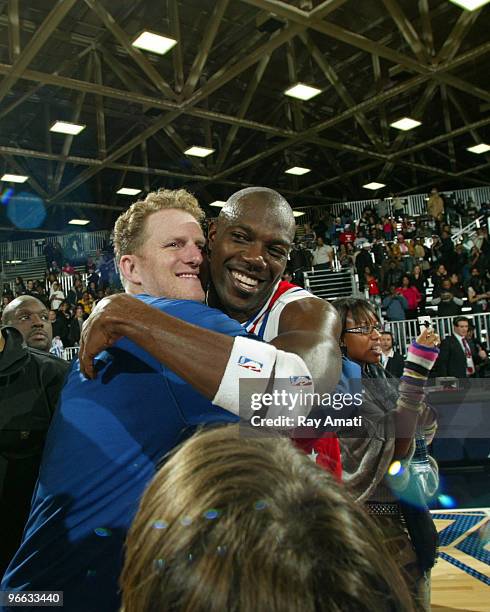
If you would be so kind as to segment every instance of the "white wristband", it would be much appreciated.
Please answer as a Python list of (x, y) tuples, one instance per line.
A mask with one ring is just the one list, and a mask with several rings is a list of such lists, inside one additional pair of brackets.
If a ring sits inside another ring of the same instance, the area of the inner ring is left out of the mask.
[(311, 410), (314, 398), (314, 385), (313, 378), (303, 359), (298, 354), (278, 350), (276, 359), (273, 386), (272, 389), (288, 399), (284, 402), (271, 405), (266, 416), (273, 418), (279, 416), (287, 416), (294, 417), (295, 423), (298, 416), (307, 416)]
[(253, 409), (239, 411), (239, 379), (253, 379), (257, 381), (256, 392), (263, 393), (267, 388), (276, 360), (277, 349), (272, 345), (244, 337), (239, 336), (235, 338), (232, 350), (218, 390), (212, 401), (212, 403), (246, 419), (250, 418), (253, 413)]

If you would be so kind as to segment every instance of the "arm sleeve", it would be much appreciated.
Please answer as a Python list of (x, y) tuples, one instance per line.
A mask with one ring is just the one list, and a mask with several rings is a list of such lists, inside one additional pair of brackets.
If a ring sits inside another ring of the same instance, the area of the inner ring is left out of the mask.
[[(356, 438), (348, 437), (348, 431), (339, 432), (343, 466), (343, 480), (359, 502), (366, 502), (385, 478), (388, 485), (393, 486), (387, 472), (393, 460), (396, 437), (395, 414), (397, 410), (410, 409), (425, 409), (423, 388), (419, 383), (425, 381), (439, 351), (413, 343), (409, 348), (397, 401), (392, 408), (365, 393), (362, 409), (363, 421), (362, 427), (355, 430)], [(402, 490), (408, 485), (409, 473), (408, 468), (415, 449), (414, 439), (408, 453), (400, 463), (403, 469), (399, 471), (396, 482), (396, 490)], [(417, 370), (417, 382), (412, 385), (411, 374)]]

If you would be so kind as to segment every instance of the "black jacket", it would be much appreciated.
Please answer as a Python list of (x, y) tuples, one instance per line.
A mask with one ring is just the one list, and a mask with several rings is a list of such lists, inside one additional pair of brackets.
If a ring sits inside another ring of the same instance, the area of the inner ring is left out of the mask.
[(19, 331), (12, 327), (5, 327), (0, 331), (5, 339), (4, 349), (0, 354), (0, 558), (0, 577), (19, 545), (23, 529), (29, 513), (31, 499), (37, 476), (46, 434), (69, 366), (68, 363), (48, 353), (25, 347), (22, 336)]
[(402, 355), (398, 352), (394, 351), (393, 357), (389, 358), (386, 365), (385, 370), (395, 378), (401, 378), (403, 373), (404, 363), (404, 359)]
[[(467, 377), (467, 365), (466, 356), (458, 339), (453, 335), (445, 338), (441, 343), (439, 356), (434, 367), (434, 372), (435, 376), (444, 377), (450, 376), (462, 379)], [(479, 360), (477, 351), (474, 346), (470, 342), (470, 347), (475, 368)]]

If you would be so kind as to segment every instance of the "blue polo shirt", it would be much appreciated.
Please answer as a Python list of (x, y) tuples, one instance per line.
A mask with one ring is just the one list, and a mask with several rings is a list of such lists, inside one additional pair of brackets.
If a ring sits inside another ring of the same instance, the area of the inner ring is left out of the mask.
[[(143, 491), (153, 476), (161, 459), (198, 425), (239, 420), (234, 415), (212, 404), (176, 375), (131, 341), (123, 339), (112, 348), (97, 357), (97, 378), (94, 382), (83, 377), (76, 360), (67, 380), (47, 438), (40, 474), (23, 540), (2, 581), (1, 590), (64, 590), (64, 609), (70, 612), (109, 612), (119, 610), (118, 581), (123, 562), (123, 544)], [(241, 325), (220, 312), (197, 302), (137, 296), (143, 301), (175, 317), (211, 330), (233, 336), (247, 335)]]

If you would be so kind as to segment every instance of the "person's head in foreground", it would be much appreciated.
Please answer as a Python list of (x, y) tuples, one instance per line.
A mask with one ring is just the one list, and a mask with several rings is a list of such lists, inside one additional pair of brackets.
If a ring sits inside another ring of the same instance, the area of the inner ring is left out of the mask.
[(42, 302), (33, 296), (24, 295), (18, 297), (8, 304), (4, 310), (2, 316), (2, 324), (12, 326), (18, 329), (21, 333), (25, 342), (29, 347), (43, 351), (49, 352), (52, 340), (52, 326), (49, 316), (48, 310)]
[(149, 193), (144, 200), (137, 201), (117, 219), (114, 230), (114, 249), (123, 284), (128, 294), (145, 294), (176, 299), (186, 299), (203, 300), (204, 296), (199, 277), (199, 267), (202, 262), (202, 251), (205, 241), (201, 226), (204, 215), (195, 198), (185, 190), (161, 190)]
[(378, 319), (376, 311), (369, 301), (361, 298), (341, 298), (331, 302), (340, 315), (342, 330), (340, 338), (341, 348), (348, 358), (360, 364), (376, 364), (380, 361), (382, 349), (381, 338), (382, 329)]
[(233, 426), (201, 431), (184, 443), (158, 472), (142, 498), (139, 510), (128, 535), (125, 566), (121, 576), (124, 612), (274, 612), (413, 611), (408, 593), (399, 572), (382, 544), (375, 527), (361, 508), (356, 506), (334, 479), (284, 438), (262, 438)]
[(213, 282), (212, 289), (223, 309), (239, 321), (246, 321), (251, 314), (255, 314), (268, 299), (275, 285), (280, 279), (286, 267), (289, 252), (293, 243), (296, 229), (293, 212), (289, 204), (278, 192), (262, 187), (252, 187), (237, 192), (230, 197), (220, 212), (218, 219), (210, 225), (209, 232), (210, 269)]

